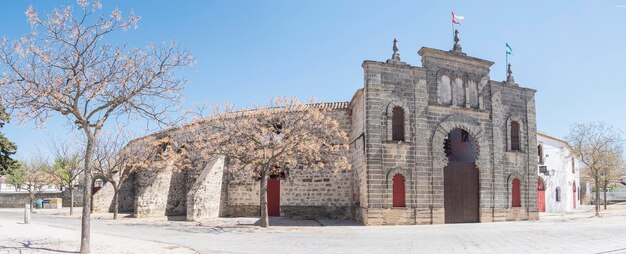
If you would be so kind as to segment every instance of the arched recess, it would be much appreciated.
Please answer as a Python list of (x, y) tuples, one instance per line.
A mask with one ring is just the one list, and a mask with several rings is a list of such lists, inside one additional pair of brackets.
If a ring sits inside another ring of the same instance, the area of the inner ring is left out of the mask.
[(411, 193), (409, 192), (410, 188), (411, 176), (404, 170), (400, 168), (393, 168), (387, 172), (386, 177), (386, 187), (385, 204), (389, 207), (394, 207), (393, 199), (394, 189), (394, 176), (399, 175), (403, 176), (404, 184), (404, 198), (405, 200), (404, 207), (411, 207)]
[(404, 137), (403, 141), (406, 142), (410, 140), (409, 128), (410, 118), (410, 113), (407, 106), (401, 101), (394, 100), (389, 103), (386, 108), (386, 114), (385, 114), (387, 125), (386, 132), (387, 136), (386, 140), (391, 141), (393, 140), (393, 108), (402, 108), (404, 115)]
[(507, 147), (507, 151), (513, 151), (512, 146), (511, 140), (512, 140), (511, 132), (511, 128), (512, 122), (517, 122), (519, 127), (518, 131), (519, 139), (519, 150), (515, 150), (519, 152), (524, 152), (526, 151), (526, 147), (525, 143), (526, 141), (523, 134), (525, 133), (525, 122), (522, 121), (521, 117), (516, 116), (512, 115), (507, 120), (506, 125), (506, 129), (507, 141), (506, 139)]
[[(525, 207), (526, 205), (521, 197), (522, 197), (522, 192), (523, 188), (522, 183), (525, 183), (525, 179), (523, 176), (516, 173), (513, 173), (508, 175), (507, 180), (506, 191), (507, 189), (507, 200), (508, 206), (509, 208), (516, 207)], [(519, 189), (519, 193), (513, 193), (513, 189), (515, 188), (514, 183), (515, 178), (519, 181), (518, 185)], [(519, 206), (514, 206), (514, 201), (518, 201), (514, 199), (514, 195), (518, 195), (519, 201)]]
[(489, 198), (489, 189), (491, 182), (489, 177), (491, 173), (491, 167), (489, 157), (490, 152), (489, 143), (484, 134), (480, 124), (472, 118), (461, 114), (454, 114), (449, 116), (442, 121), (434, 132), (431, 141), (432, 170), (431, 174), (430, 185), (431, 207), (434, 209), (444, 208), (444, 169), (448, 164), (448, 158), (444, 149), (444, 144), (449, 134), (455, 129), (460, 129), (466, 131), (476, 144), (476, 159), (474, 163), (478, 171), (478, 216), (480, 219), (480, 207), (488, 207), (490, 203)]

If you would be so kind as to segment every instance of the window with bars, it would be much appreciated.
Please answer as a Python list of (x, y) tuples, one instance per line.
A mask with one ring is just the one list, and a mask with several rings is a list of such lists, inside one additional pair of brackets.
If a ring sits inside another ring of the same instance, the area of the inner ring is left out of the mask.
[(511, 150), (515, 151), (519, 151), (521, 150), (520, 143), (520, 127), (518, 122), (514, 121), (512, 123), (511, 121), (510, 132), (511, 132), (510, 135)]
[(404, 125), (405, 119), (404, 110), (400, 107), (394, 107), (392, 113), (392, 140), (395, 141), (404, 141), (405, 132), (404, 134), (405, 127)]

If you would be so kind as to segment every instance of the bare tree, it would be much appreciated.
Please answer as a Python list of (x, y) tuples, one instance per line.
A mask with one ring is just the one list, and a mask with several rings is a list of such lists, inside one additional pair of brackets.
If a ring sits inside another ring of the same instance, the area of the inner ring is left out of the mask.
[[(115, 45), (104, 43), (105, 37), (116, 32), (136, 28), (140, 17), (131, 12), (125, 19), (117, 8), (109, 14), (103, 14), (100, 1), (78, 0), (78, 4), (64, 6), (42, 16), (31, 6), (25, 12), (33, 32), (12, 43), (4, 39), (0, 45), (0, 63), (5, 70), (0, 79), (0, 91), (8, 112), (21, 121), (33, 119), (43, 122), (53, 114), (63, 115), (71, 126), (82, 131), (86, 142), (84, 153), (84, 165), (85, 169), (83, 203), (84, 207), (90, 207), (92, 178), (91, 165), (94, 145), (106, 121), (131, 114), (161, 123), (168, 124), (170, 114), (178, 109), (178, 104), (182, 99), (182, 91), (185, 80), (174, 74), (177, 69), (190, 66), (193, 60), (189, 52), (173, 43), (149, 46), (144, 49), (132, 48), (127, 45)], [(81, 229), (81, 253), (90, 253), (90, 209), (83, 209)]]
[[(119, 131), (114, 134), (102, 135), (98, 140), (94, 152), (94, 168), (96, 173), (105, 178), (106, 181), (112, 185), (114, 192), (113, 203), (114, 201), (113, 219), (117, 219), (119, 207), (119, 191), (121, 186), (136, 168), (129, 165), (128, 160), (133, 153), (128, 149), (136, 149), (139, 147), (129, 147), (125, 152), (123, 150), (128, 142), (128, 137), (127, 132)], [(140, 149), (148, 149), (143, 147)]]
[(595, 215), (599, 217), (600, 201), (600, 190), (603, 178), (602, 174), (615, 166), (615, 154), (620, 154), (623, 150), (621, 142), (621, 133), (612, 127), (600, 122), (591, 122), (589, 123), (577, 123), (573, 125), (567, 138), (576, 156), (580, 158), (581, 162), (585, 165), (584, 173), (594, 180), (595, 191)]
[(604, 209), (607, 210), (607, 192), (611, 184), (614, 180), (618, 180), (622, 175), (624, 171), (623, 153), (620, 146), (620, 149), (614, 152), (608, 153), (603, 163), (605, 166), (599, 171), (600, 177), (599, 179), (600, 183), (600, 187), (603, 193)]
[(70, 215), (73, 215), (74, 201), (74, 189), (79, 177), (84, 170), (82, 158), (83, 158), (78, 150), (67, 142), (53, 141), (52, 144), (54, 156), (54, 165), (50, 169), (50, 174), (60, 186), (68, 190), (70, 197)]
[(16, 182), (19, 189), (26, 190), (29, 194), (30, 211), (33, 212), (33, 207), (34, 199), (36, 194), (41, 192), (45, 186), (52, 184), (54, 180), (49, 173), (50, 165), (40, 156), (36, 156), (27, 161), (20, 162), (18, 168), (14, 170), (11, 174), (19, 175), (21, 182)]
[(267, 181), (270, 176), (280, 174), (290, 169), (312, 170), (331, 169), (342, 170), (350, 167), (344, 153), (347, 149), (347, 134), (340, 129), (337, 121), (325, 113), (323, 108), (318, 107), (314, 104), (304, 104), (293, 98), (279, 98), (265, 105), (237, 111), (230, 104), (223, 107), (216, 107), (214, 114), (203, 120), (210, 130), (199, 132), (207, 134), (206, 138), (193, 137), (196, 145), (207, 145), (208, 149), (198, 149), (207, 153), (201, 157), (221, 155), (226, 157), (229, 161), (229, 170), (243, 178), (260, 180), (260, 193), (261, 227), (269, 227), (267, 200)]

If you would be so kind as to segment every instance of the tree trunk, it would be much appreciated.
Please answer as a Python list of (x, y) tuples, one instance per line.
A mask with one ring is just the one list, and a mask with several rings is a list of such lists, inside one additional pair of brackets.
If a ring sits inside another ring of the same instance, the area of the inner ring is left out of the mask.
[(119, 190), (119, 184), (112, 182), (112, 183), (114, 190), (114, 210), (113, 219), (117, 219), (118, 217), (118, 210), (119, 198), (118, 194)]
[(29, 194), (29, 201), (30, 201), (29, 205), (30, 209), (30, 213), (32, 214), (34, 209), (33, 210), (34, 206), (33, 208), (34, 200), (34, 193), (35, 195), (34, 191), (30, 191)]
[(594, 182), (595, 188), (595, 200), (594, 204), (595, 208), (595, 216), (599, 216), (600, 192), (600, 185), (599, 180), (597, 174), (594, 176), (595, 180)]
[(92, 172), (90, 166), (92, 158), (93, 147), (95, 140), (95, 135), (93, 135), (89, 129), (90, 127), (87, 126), (83, 128), (85, 132), (87, 140), (84, 161), (84, 177), (83, 204), (82, 216), (81, 231), (81, 240), (80, 253), (90, 253), (90, 213), (92, 190)]
[(604, 186), (604, 210), (606, 210), (606, 183)]
[[(71, 216), (73, 215), (74, 201), (74, 197), (73, 186), (72, 186), (68, 188), (70, 195), (70, 208), (69, 215)], [(69, 184), (72, 185), (72, 184), (73, 183)]]
[(269, 220), (267, 202), (267, 171), (263, 169), (263, 172), (261, 172), (260, 193), (260, 199), (261, 221), (261, 227), (268, 227), (269, 225)]

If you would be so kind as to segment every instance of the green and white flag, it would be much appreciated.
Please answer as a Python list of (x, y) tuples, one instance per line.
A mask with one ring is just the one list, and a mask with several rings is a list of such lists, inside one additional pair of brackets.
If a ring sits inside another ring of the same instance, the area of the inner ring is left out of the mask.
[(512, 48), (508, 45), (510, 44), (506, 43), (506, 54), (508, 55), (512, 55)]

